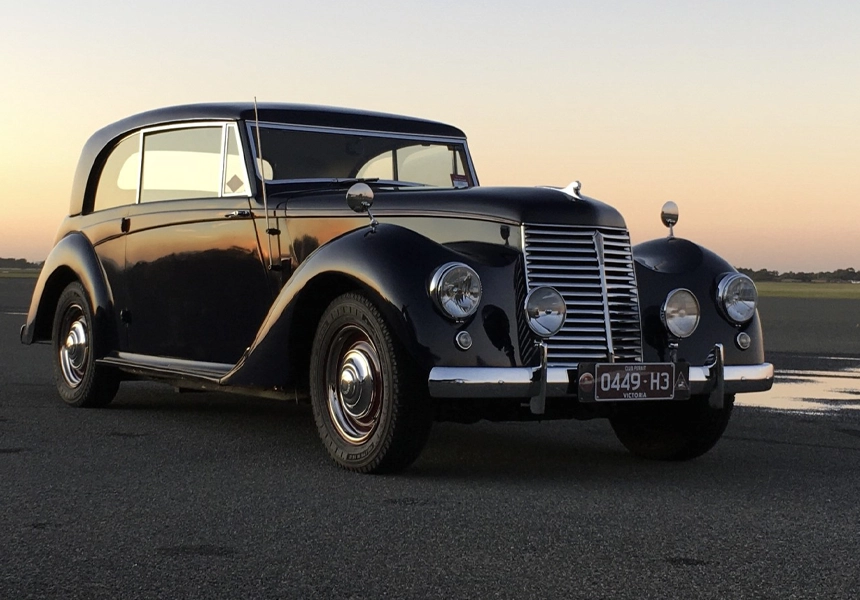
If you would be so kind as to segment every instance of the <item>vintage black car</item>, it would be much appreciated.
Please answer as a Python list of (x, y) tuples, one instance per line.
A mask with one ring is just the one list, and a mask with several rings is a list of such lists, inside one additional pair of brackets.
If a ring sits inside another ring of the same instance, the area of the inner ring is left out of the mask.
[(71, 406), (95, 407), (110, 404), (123, 379), (158, 379), (182, 389), (220, 390), (310, 403), (323, 444), (338, 465), (360, 472), (396, 471), (416, 460), (435, 420), (608, 418), (621, 442), (634, 454), (657, 459), (689, 459), (710, 450), (725, 430), (736, 393), (766, 390), (772, 385), (773, 367), (765, 363), (754, 283), (717, 255), (672, 233), (678, 207), (668, 202), (662, 213), (670, 235), (631, 248), (626, 223), (616, 209), (584, 195), (577, 181), (566, 188), (480, 188), (463, 131), (446, 124), (386, 114), (303, 105), (238, 103), (186, 105), (144, 112), (103, 128), (86, 143), (74, 179), (70, 208), (39, 278), (21, 341), (52, 343), (56, 385), (62, 399)]

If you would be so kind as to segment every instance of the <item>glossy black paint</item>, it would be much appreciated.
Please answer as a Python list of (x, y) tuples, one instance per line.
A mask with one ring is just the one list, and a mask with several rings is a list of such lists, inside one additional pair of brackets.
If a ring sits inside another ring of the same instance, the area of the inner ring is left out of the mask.
[[(518, 228), (521, 223), (548, 223), (590, 226), (625, 227), (625, 222), (618, 211), (606, 204), (588, 197), (576, 200), (556, 189), (541, 188), (472, 187), (474, 188), (448, 190), (429, 188), (407, 188), (399, 190), (377, 189), (372, 211), (376, 217), (425, 216), (437, 218), (452, 216), (497, 222)], [(329, 214), (350, 215), (344, 199), (346, 189), (318, 191), (314, 194), (291, 192), (287, 186), (274, 186), (269, 201), (286, 211), (285, 216), (299, 216), (304, 215), (325, 216)], [(513, 235), (518, 238), (520, 232), (512, 231)]]
[[(421, 371), (426, 371), (438, 364), (453, 366), (509, 366), (522, 363), (515, 325), (509, 321), (507, 332), (501, 318), (492, 314), (517, 315), (517, 308), (511, 286), (521, 253), (514, 248), (475, 242), (443, 246), (405, 227), (382, 222), (373, 234), (368, 225), (349, 232), (321, 246), (300, 264), (276, 300), (250, 350), (222, 383), (227, 385), (261, 387), (301, 386), (306, 373), (305, 365), (317, 318), (334, 298), (347, 291), (360, 290), (373, 300), (384, 314), (399, 341)], [(459, 324), (441, 315), (428, 295), (429, 279), (436, 268), (450, 261), (467, 261), (478, 273), (484, 287), (485, 309)], [(469, 330), (475, 343), (467, 354), (455, 346), (454, 337), (459, 330)]]
[[(709, 250), (681, 238), (665, 238), (642, 243), (633, 248), (639, 292), (645, 362), (667, 360), (667, 335), (660, 318), (660, 310), (669, 292), (677, 288), (688, 288), (699, 300), (701, 316), (698, 327), (692, 336), (679, 342), (678, 357), (694, 365), (703, 365), (716, 342), (724, 345), (726, 365), (759, 364), (765, 362), (759, 315), (740, 327), (729, 322), (716, 307), (717, 286), (723, 274), (737, 272), (730, 264)], [(752, 339), (751, 347), (741, 351), (734, 342), (739, 331), (746, 331)]]
[(127, 304), (121, 307), (130, 314), (126, 323), (129, 339), (128, 350), (137, 354), (173, 357), (196, 361), (234, 364), (252, 341), (273, 300), (261, 259), (254, 219), (231, 216), (238, 210), (250, 210), (248, 198), (235, 197), (142, 203), (129, 208), (130, 228), (126, 238), (124, 283), (127, 288)]
[(104, 347), (117, 347), (116, 331), (114, 325), (114, 308), (112, 294), (106, 282), (105, 273), (90, 241), (82, 233), (70, 233), (58, 241), (47, 258), (36, 284), (26, 323), (21, 332), (21, 341), (26, 344), (50, 341), (55, 306), (60, 295), (67, 285), (73, 281), (80, 281), (88, 293), (93, 312), (93, 325), (96, 335), (107, 342)]

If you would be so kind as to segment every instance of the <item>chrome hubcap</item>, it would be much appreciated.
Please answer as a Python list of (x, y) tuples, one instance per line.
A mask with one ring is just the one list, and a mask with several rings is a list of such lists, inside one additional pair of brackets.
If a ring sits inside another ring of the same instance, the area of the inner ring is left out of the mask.
[(65, 341), (61, 345), (59, 351), (59, 357), (62, 375), (66, 383), (72, 388), (78, 387), (82, 381), (86, 371), (89, 348), (88, 332), (86, 320), (80, 307), (74, 304), (67, 312), (65, 320), (68, 324), (66, 328), (67, 334)]
[(381, 412), (382, 404), (382, 380), (379, 363), (378, 353), (364, 330), (355, 326), (348, 326), (341, 329), (334, 338), (329, 350), (326, 363), (326, 386), (328, 398), (328, 408), (332, 421), (340, 436), (350, 444), (358, 445), (366, 441), (374, 432)]

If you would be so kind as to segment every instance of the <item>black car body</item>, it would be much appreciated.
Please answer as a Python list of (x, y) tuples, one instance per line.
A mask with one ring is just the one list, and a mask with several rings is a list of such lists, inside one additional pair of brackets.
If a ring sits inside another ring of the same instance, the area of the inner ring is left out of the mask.
[[(232, 391), (293, 400), (310, 399), (322, 438), (337, 463), (360, 472), (404, 468), (418, 456), (433, 419), (466, 420), (609, 417), (622, 442), (635, 453), (656, 458), (689, 458), (705, 452), (721, 437), (736, 393), (769, 389), (774, 371), (765, 361), (754, 286), (723, 259), (694, 243), (672, 236), (631, 247), (624, 219), (614, 208), (579, 193), (581, 188), (480, 188), (462, 130), (441, 123), (369, 112), (297, 105), (201, 104), (158, 109), (127, 118), (95, 133), (84, 148), (74, 180), (70, 209), (39, 278), (21, 339), (24, 344), (53, 341), (57, 387), (66, 403), (83, 406), (107, 405), (123, 378), (154, 378), (185, 388)], [(678, 219), (676, 210), (663, 215), (670, 226)]]

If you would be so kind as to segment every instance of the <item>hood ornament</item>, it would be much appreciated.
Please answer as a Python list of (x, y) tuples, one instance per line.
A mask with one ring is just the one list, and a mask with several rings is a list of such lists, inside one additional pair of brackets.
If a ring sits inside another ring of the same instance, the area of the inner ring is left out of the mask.
[(571, 197), (575, 200), (580, 200), (582, 199), (578, 192), (581, 190), (581, 184), (579, 180), (575, 180), (566, 187), (561, 190), (564, 193)]

